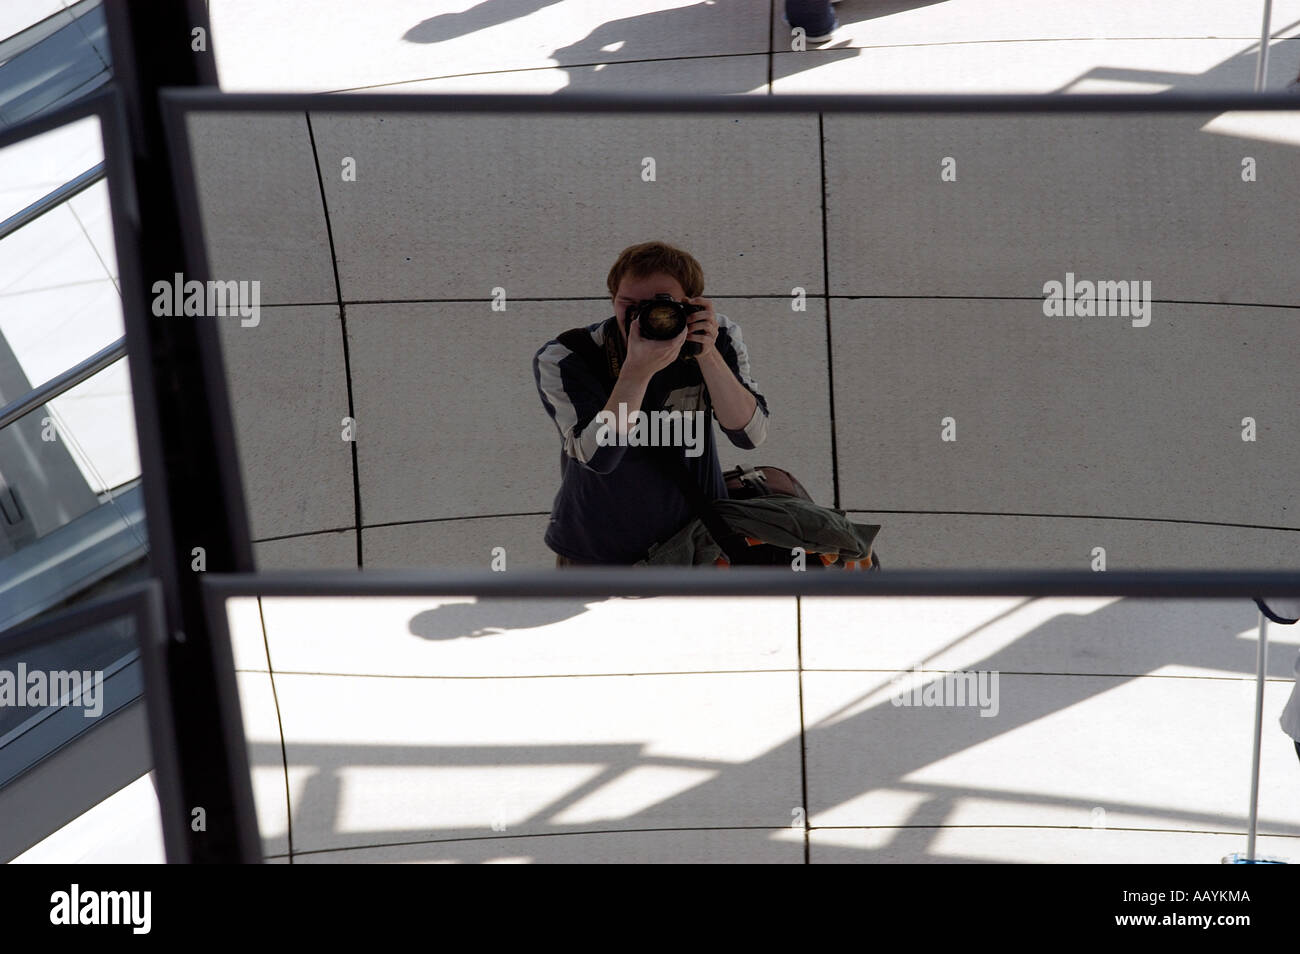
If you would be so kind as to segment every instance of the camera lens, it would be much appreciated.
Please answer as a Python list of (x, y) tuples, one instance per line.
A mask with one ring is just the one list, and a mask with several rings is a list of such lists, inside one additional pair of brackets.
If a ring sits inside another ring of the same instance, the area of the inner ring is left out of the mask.
[(641, 331), (645, 336), (661, 340), (668, 340), (676, 337), (682, 326), (682, 317), (680, 311), (671, 303), (653, 304), (640, 313)]

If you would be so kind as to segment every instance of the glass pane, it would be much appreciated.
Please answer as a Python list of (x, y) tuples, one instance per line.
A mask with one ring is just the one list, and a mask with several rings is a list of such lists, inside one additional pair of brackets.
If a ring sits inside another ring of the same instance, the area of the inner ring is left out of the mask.
[[(1300, 113), (1064, 114), (490, 114), (321, 112), (303, 113), (204, 112), (187, 117), (205, 240), (215, 279), (258, 287), (257, 321), (218, 317), (259, 566), (553, 568), (557, 555), (592, 563), (633, 563), (658, 551), (712, 565), (708, 548), (696, 544), (698, 510), (653, 457), (666, 442), (708, 498), (722, 498), (723, 471), (770, 466), (791, 471), (815, 503), (857, 526), (881, 526), (872, 546), (887, 568), (1186, 569), (1294, 568), (1297, 556), (1300, 377), (1296, 375), (1300, 174)], [(659, 293), (708, 299), (726, 336), (726, 373), (697, 364), (629, 375), (628, 428), (594, 423), (618, 404), (600, 355), (595, 367), (557, 339), (575, 326), (626, 355), (626, 310), (606, 281), (627, 248), (655, 240), (687, 253), (618, 273), (638, 302)], [(704, 413), (694, 439), (660, 417)]]
[(127, 361), (123, 356), (110, 360), (79, 383), (34, 396), (34, 392), (121, 341), (124, 328), (107, 179), (102, 178), (70, 197), (45, 198), (104, 159), (98, 117), (90, 117), (0, 149), (5, 217), (39, 202), (49, 207), (0, 238), (0, 407), (23, 413), (0, 428), (0, 631), (64, 605), (147, 575), (140, 466)]
[(148, 576), (144, 502), (124, 358), (46, 405), (41, 406), (0, 431), (0, 631), (56, 607), (95, 595), (119, 584)]
[(89, 627), (80, 632), (16, 652), (3, 653), (4, 641), (0, 643), (0, 695), (7, 702), (0, 710), (0, 787), (6, 784), (66, 741), (91, 727), (92, 722), (140, 696), (142, 689), (138, 655), (135, 627), (129, 618)]
[(104, 861), (109, 862), (160, 861), (162, 853), (159, 809), (148, 775), (153, 760), (143, 700), (143, 680), (138, 623), (128, 607), (108, 609), (98, 622), (78, 621), (34, 643), (21, 628), (0, 636), (0, 810), (10, 822), (0, 834), (0, 862), (14, 860), (56, 862)]
[(0, 128), (59, 108), (88, 94), (111, 80), (111, 53), (105, 17), (100, 0), (92, 0), (63, 4), (40, 0), (17, 3), (9, 0), (0, 11)]
[[(48, 381), (122, 337), (124, 328), (107, 184), (103, 178), (0, 240), (0, 332), (12, 366), (0, 380), (0, 401), (14, 400), (13, 395)], [(5, 170), (0, 196), (5, 218), (35, 203), (103, 161), (98, 118), (92, 117), (0, 150), (0, 167)]]

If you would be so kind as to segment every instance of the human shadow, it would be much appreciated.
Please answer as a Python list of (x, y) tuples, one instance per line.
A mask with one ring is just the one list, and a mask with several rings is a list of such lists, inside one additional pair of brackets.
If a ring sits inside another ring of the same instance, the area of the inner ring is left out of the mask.
[[(617, 87), (634, 90), (643, 87), (640, 83), (611, 83), (607, 70), (620, 64), (656, 61), (669, 66), (674, 59), (682, 62), (681, 70), (691, 61), (716, 61), (745, 56), (767, 56), (773, 51), (769, 43), (771, 38), (777, 53), (791, 50), (782, 30), (787, 29), (779, 19), (782, 3), (777, 0), (778, 20), (773, 38), (768, 20), (769, 6), (742, 0), (703, 0), (699, 3), (604, 20), (583, 37), (552, 51), (551, 57), (566, 76), (565, 91), (602, 91)], [(743, 17), (762, 16), (761, 20), (751, 20), (752, 47), (713, 52), (685, 48), (678, 38), (698, 35), (713, 30), (718, 18), (729, 17), (741, 28)], [(836, 8), (841, 26), (941, 3), (946, 0), (888, 0), (882, 3), (864, 3), (848, 0)], [(708, 92), (716, 94), (736, 94), (756, 91), (751, 76), (739, 70), (730, 74), (714, 72)], [(817, 58), (808, 62), (808, 68), (839, 58), (851, 58), (857, 54), (842, 42), (816, 48)]]
[(403, 39), (413, 43), (430, 44), (450, 40), (527, 16), (549, 6), (557, 4), (562, 0), (484, 0), (465, 11), (443, 13), (427, 18), (411, 28), (403, 35)]
[(604, 601), (608, 597), (596, 597), (583, 600), (561, 598), (485, 600), (468, 603), (449, 603), (416, 614), (408, 623), (411, 634), (427, 640), (450, 640), (498, 635), (515, 630), (530, 629), (549, 625), (584, 614), (592, 604)]

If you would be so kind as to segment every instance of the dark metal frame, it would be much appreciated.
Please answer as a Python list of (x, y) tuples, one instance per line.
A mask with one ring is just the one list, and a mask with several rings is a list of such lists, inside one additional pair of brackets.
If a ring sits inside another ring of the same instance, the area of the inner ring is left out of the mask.
[(106, 175), (102, 161), (0, 222), (0, 239), (4, 238), (72, 198), (102, 179)]
[(103, 88), (83, 99), (54, 111), (24, 121), (18, 124), (0, 130), (0, 148), (21, 143), (39, 135), (59, 129), (72, 123), (90, 117), (98, 118), (102, 124), (107, 123), (106, 116), (113, 114), (113, 94), (110, 88)]
[(880, 95), (868, 94), (750, 96), (736, 95), (700, 95), (678, 98), (668, 95), (631, 93), (621, 94), (569, 93), (549, 94), (293, 93), (224, 93), (208, 89), (170, 88), (160, 91), (173, 157), (185, 128), (179, 121), (185, 112), (255, 112), (260, 113), (316, 111), (338, 113), (512, 113), (519, 114), (582, 113), (604, 114), (653, 113), (673, 114), (894, 113), (956, 114), (977, 113), (1134, 113), (1256, 111), (1300, 111), (1300, 102), (1290, 93), (1237, 93), (1209, 95), (1173, 91), (1155, 94)]
[[(133, 184), (133, 194), (114, 204), (114, 222), (153, 571), (163, 592), (167, 637), (156, 649), (168, 689), (164, 708), (154, 705), (150, 718), (169, 721), (175, 743), (169, 754), (157, 753), (159, 775), (175, 773), (162, 814), (169, 861), (252, 862), (262, 859), (235, 680), (233, 657), (225, 629), (210, 633), (203, 609), (198, 573), (191, 569), (191, 551), (201, 546), (209, 569), (252, 570), (252, 554), (238, 460), (224, 451), (235, 444), (215, 328), (206, 322), (151, 320), (147, 290), (185, 270), (179, 215), (157, 93), (164, 87), (208, 85), (215, 89), (216, 73), (206, 7), (202, 0), (144, 5), (123, 0), (105, 0), (113, 64), (116, 114), (105, 149), (109, 179)], [(189, 43), (194, 27), (206, 30), (207, 51), (196, 54)], [(190, 820), (202, 808), (206, 824), (198, 831)]]
[(126, 340), (123, 336), (71, 368), (33, 389), (26, 394), (0, 409), (0, 430), (17, 421), (27, 414), (77, 386), (126, 356)]
[(1070, 597), (1105, 596), (1158, 599), (1241, 599), (1300, 596), (1300, 571), (1139, 571), (923, 570), (864, 573), (819, 570), (798, 572), (782, 568), (734, 567), (722, 573), (709, 568), (574, 567), (562, 570), (524, 570), (505, 573), (482, 570), (286, 570), (239, 574), (206, 574), (201, 585), (209, 612), (229, 598), (253, 596), (276, 597), (333, 596), (361, 597), (472, 596), (490, 599), (590, 596), (652, 596), (967, 597), (979, 596)]

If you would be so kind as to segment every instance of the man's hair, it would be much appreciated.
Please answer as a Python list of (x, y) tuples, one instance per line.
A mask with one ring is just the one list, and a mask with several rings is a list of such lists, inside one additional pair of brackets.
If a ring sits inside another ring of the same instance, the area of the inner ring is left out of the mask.
[(675, 279), (681, 286), (687, 299), (702, 295), (704, 284), (703, 270), (697, 260), (687, 252), (665, 243), (652, 241), (630, 246), (622, 251), (608, 274), (607, 285), (611, 298), (616, 297), (619, 286), (625, 277), (643, 278), (656, 273), (664, 273)]

